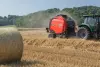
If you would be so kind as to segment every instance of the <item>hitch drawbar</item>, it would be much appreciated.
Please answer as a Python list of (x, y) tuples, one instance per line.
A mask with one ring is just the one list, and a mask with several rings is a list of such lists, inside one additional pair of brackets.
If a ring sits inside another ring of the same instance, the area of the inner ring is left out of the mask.
[(46, 27), (46, 32), (49, 33), (50, 32), (48, 27), (47, 29)]

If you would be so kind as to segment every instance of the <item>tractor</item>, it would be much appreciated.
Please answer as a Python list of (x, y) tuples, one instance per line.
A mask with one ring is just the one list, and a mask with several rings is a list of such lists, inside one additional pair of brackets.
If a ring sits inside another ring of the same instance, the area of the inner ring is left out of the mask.
[(79, 26), (78, 32), (77, 32), (76, 36), (83, 39), (89, 39), (94, 38), (99, 39), (100, 37), (100, 15), (86, 15), (82, 16), (84, 17), (84, 22), (80, 25)]
[[(54, 38), (58, 37), (62, 38), (66, 38), (74, 36), (78, 38), (85, 39), (89, 39), (94, 38), (99, 39), (100, 37), (100, 27), (99, 29), (100, 25), (100, 15), (83, 15), (84, 21), (81, 25), (76, 25), (75, 21), (71, 20), (68, 20), (68, 19), (67, 15), (59, 14), (61, 15), (58, 15), (51, 19), (49, 23), (49, 28), (46, 28), (47, 32), (49, 33), (48, 37), (50, 38)], [(75, 31), (76, 30), (78, 31)]]

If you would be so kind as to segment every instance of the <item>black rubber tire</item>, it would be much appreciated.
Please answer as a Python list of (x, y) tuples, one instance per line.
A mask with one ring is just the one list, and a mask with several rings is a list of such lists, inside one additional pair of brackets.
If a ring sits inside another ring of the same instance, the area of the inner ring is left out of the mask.
[(48, 35), (48, 38), (56, 38), (56, 34), (52, 34), (52, 33)]
[(64, 38), (68, 37), (64, 34), (60, 36), (60, 38)]
[(77, 37), (82, 39), (86, 39), (86, 40), (90, 38), (90, 32), (87, 28), (83, 27), (80, 27), (76, 35)]

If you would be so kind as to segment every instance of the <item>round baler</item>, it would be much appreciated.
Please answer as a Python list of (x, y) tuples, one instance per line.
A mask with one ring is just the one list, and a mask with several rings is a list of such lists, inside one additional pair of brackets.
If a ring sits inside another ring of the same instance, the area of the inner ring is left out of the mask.
[(22, 37), (19, 32), (18, 32), (16, 28), (12, 27), (1, 27), (0, 30), (0, 63), (6, 63), (16, 61), (20, 61), (22, 56), (23, 50), (23, 42)]
[(47, 32), (49, 32), (50, 33), (48, 37), (53, 38), (60, 37), (61, 38), (65, 38), (71, 36), (75, 36), (76, 35), (75, 32), (75, 22), (72, 20), (66, 20), (68, 19), (67, 15), (59, 14), (61, 15), (58, 15), (51, 19), (49, 24), (49, 28), (46, 28)]

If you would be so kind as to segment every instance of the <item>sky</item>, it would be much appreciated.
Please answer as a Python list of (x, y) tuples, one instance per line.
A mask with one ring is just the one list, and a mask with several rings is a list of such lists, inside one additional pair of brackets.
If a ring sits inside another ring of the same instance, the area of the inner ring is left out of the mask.
[(21, 15), (19, 16), (23, 15), (27, 15), (27, 14), (42, 10), (45, 10), (51, 8), (61, 8), (59, 9), (67, 8), (68, 6), (68, 8), (72, 7), (87, 6), (91, 5), (100, 7), (100, 0), (0, 0), (0, 16), (15, 15)]

